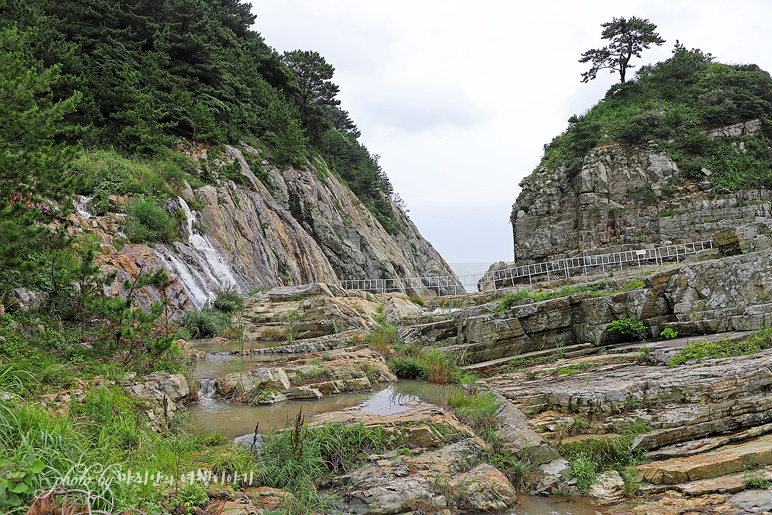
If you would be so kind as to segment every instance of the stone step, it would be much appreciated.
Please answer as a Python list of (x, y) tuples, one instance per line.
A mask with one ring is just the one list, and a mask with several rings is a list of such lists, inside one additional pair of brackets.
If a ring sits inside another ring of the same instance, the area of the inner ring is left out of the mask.
[[(553, 355), (559, 350), (555, 348), (549, 348), (525, 353), (472, 364), (462, 367), (464, 370), (475, 371), (501, 367), (518, 360), (524, 360)], [(562, 347), (563, 358), (573, 357), (600, 352), (604, 349), (600, 347), (595, 347), (593, 343), (583, 343)]]
[(244, 354), (259, 355), (284, 354), (300, 354), (304, 353), (328, 351), (348, 347), (360, 342), (363, 338), (363, 331), (355, 329), (319, 337), (300, 340), (290, 344), (278, 345), (274, 347), (254, 349)]
[(640, 492), (645, 495), (655, 495), (670, 490), (674, 490), (690, 496), (697, 496), (718, 493), (718, 494), (735, 493), (743, 490), (747, 488), (746, 484), (748, 480), (754, 477), (766, 481), (772, 481), (772, 465), (768, 467), (729, 474), (708, 479), (698, 480), (675, 485), (665, 484), (656, 485), (652, 484), (643, 485)]
[(684, 337), (665, 340), (658, 340), (629, 342), (608, 346), (607, 352), (610, 354), (624, 353), (637, 351), (645, 345), (652, 351), (660, 349), (680, 349), (693, 342), (705, 340), (712, 342), (719, 342), (726, 338), (734, 342), (742, 340), (752, 333), (751, 331), (733, 331), (727, 332)]
[(637, 467), (637, 478), (657, 485), (666, 484), (679, 484), (691, 481), (703, 480), (740, 472), (754, 466), (763, 466), (772, 465), (772, 435), (769, 434), (755, 438), (736, 444), (727, 445), (706, 453), (692, 456), (652, 462)]

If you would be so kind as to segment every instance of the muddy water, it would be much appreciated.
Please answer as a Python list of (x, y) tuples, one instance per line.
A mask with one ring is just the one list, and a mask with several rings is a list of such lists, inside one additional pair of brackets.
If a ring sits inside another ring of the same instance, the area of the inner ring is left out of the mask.
[[(193, 374), (202, 384), (199, 403), (188, 407), (192, 423), (195, 427), (221, 431), (227, 439), (253, 433), (257, 423), (260, 434), (290, 425), (301, 408), (307, 419), (316, 414), (349, 408), (382, 415), (398, 413), (422, 404), (442, 404), (455, 387), (414, 381), (403, 381), (387, 385), (376, 385), (373, 391), (328, 396), (312, 401), (289, 401), (269, 406), (248, 406), (233, 404), (214, 398), (212, 390), (213, 384), (212, 379), (235, 371), (237, 365), (236, 356), (219, 352), (234, 350), (218, 346), (210, 348), (196, 347), (209, 352), (204, 360), (199, 360)], [(598, 508), (582, 499), (564, 498), (547, 498), (527, 496), (520, 499), (520, 506), (508, 515), (594, 515), (599, 512)], [(240, 371), (255, 369), (259, 364), (246, 357), (239, 362)]]
[(265, 433), (273, 429), (284, 427), (294, 419), (302, 407), (304, 416), (308, 419), (315, 414), (350, 408), (355, 408), (364, 412), (386, 415), (404, 411), (423, 403), (440, 403), (448, 394), (450, 387), (431, 384), (418, 381), (402, 381), (388, 385), (377, 385), (372, 392), (355, 393), (326, 396), (319, 400), (289, 401), (267, 406), (247, 406), (228, 403), (215, 398), (203, 389), (200, 393), (200, 403), (188, 407), (194, 427), (220, 430), (226, 437), (231, 438), (254, 432), (255, 424), (259, 424), (259, 433)]
[(229, 352), (238, 351), (241, 344), (245, 351), (253, 349), (265, 348), (270, 347), (268, 343), (260, 341), (246, 341), (242, 344), (239, 343), (238, 340), (218, 341), (213, 342), (210, 340), (191, 340), (193, 347), (197, 350), (212, 353)]
[(519, 499), (520, 503), (516, 510), (506, 515), (595, 515), (599, 513), (606, 513), (589, 502), (581, 498), (549, 498), (533, 496), (526, 496)]

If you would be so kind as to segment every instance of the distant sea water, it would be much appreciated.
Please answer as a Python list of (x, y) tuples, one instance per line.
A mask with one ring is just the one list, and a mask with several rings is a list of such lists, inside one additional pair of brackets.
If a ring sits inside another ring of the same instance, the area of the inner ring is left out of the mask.
[(476, 262), (474, 263), (449, 263), (451, 268), (460, 279), (467, 293), (472, 293), (477, 292), (477, 282), (480, 278), (488, 269), (493, 262), (487, 263)]

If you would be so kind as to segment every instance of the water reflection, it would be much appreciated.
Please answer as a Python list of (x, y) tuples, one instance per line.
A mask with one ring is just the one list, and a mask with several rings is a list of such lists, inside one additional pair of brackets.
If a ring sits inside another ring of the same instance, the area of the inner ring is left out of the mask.
[(520, 503), (516, 510), (506, 515), (594, 515), (604, 513), (601, 509), (582, 498), (571, 498), (545, 497), (527, 496), (520, 499)]
[(273, 429), (284, 427), (292, 422), (301, 407), (307, 419), (316, 414), (350, 408), (380, 415), (387, 415), (405, 411), (423, 403), (435, 404), (442, 403), (453, 387), (414, 381), (406, 381), (385, 385), (377, 385), (373, 391), (326, 396), (319, 400), (289, 401), (267, 406), (247, 406), (229, 403), (215, 398), (206, 392), (211, 392), (209, 382), (202, 382), (201, 398), (199, 404), (189, 406), (192, 424), (196, 427), (222, 431), (226, 437), (231, 438), (253, 432), (256, 423), (259, 423), (259, 432), (265, 433)]

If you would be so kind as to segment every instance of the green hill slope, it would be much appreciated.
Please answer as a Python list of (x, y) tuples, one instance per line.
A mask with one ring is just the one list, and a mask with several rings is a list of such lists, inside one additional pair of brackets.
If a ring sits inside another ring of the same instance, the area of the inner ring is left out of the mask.
[(398, 232), (397, 221), (387, 199), (393, 191), (388, 179), (366, 148), (357, 141), (359, 131), (335, 97), (339, 89), (331, 80), (334, 70), (317, 52), (291, 52), (280, 55), (251, 27), (255, 20), (250, 4), (234, 0), (174, 0), (165, 2), (88, 0), (51, 2), (46, 0), (11, 0), (0, 4), (0, 28), (17, 27), (29, 36), (19, 48), (28, 66), (39, 69), (58, 67), (59, 73), (52, 92), (54, 100), (69, 98), (76, 91), (80, 96), (76, 110), (66, 115), (59, 127), (60, 139), (70, 144), (80, 143), (89, 148), (111, 147), (125, 154), (157, 155), (185, 140), (217, 145), (246, 139), (258, 147), (267, 148), (272, 163), (302, 164), (312, 154), (320, 154), (390, 232)]
[[(690, 51), (678, 44), (671, 58), (666, 61), (643, 67), (638, 71), (635, 81), (612, 87), (604, 99), (583, 115), (570, 117), (568, 129), (545, 147), (545, 153), (539, 167), (555, 168), (565, 163), (576, 175), (588, 151), (600, 145), (618, 142), (636, 144), (654, 141), (675, 161), (686, 176), (697, 176), (702, 168), (711, 169), (713, 183), (731, 189), (772, 187), (772, 150), (768, 142), (772, 132), (772, 80), (769, 74), (754, 65), (728, 65), (715, 62), (711, 55), (696, 49)], [(761, 121), (763, 130), (755, 135), (739, 138), (710, 139), (706, 133), (711, 129), (735, 124), (756, 119)], [(745, 152), (736, 152), (733, 146), (742, 142)]]

